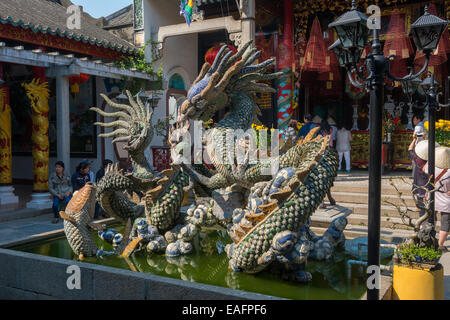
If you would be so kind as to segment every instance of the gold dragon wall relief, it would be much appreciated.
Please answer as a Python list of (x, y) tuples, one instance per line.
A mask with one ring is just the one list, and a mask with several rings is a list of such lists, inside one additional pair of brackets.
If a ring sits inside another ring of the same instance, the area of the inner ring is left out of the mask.
[(8, 103), (7, 97), (8, 93), (6, 88), (0, 88), (0, 184), (12, 184), (12, 164), (11, 141), (11, 109)]
[(34, 79), (29, 83), (24, 83), (21, 85), (25, 88), (27, 95), (31, 102), (32, 114), (32, 141), (33, 145), (32, 149), (33, 163), (33, 172), (34, 186), (33, 190), (39, 192), (48, 191), (48, 184), (49, 144), (48, 132), (49, 124), (49, 114), (50, 108), (48, 102), (50, 94), (47, 81), (40, 83), (39, 79)]

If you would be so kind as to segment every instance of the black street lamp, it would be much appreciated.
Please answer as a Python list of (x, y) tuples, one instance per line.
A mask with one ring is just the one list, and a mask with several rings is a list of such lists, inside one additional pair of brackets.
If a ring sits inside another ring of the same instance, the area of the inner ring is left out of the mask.
[[(352, 9), (341, 16), (328, 27), (334, 28), (338, 35), (341, 44), (336, 45), (338, 51), (343, 50), (338, 57), (344, 63), (352, 85), (361, 88), (366, 88), (370, 93), (370, 153), (369, 176), (369, 206), (368, 229), (368, 266), (375, 266), (379, 268), (380, 222), (381, 190), (381, 175), (382, 133), (381, 129), (385, 80), (386, 75), (393, 80), (403, 83), (417, 78), (426, 71), (431, 53), (435, 50), (442, 33), (448, 22), (428, 13), (429, 9), (425, 8), (425, 14), (411, 25), (411, 33), (418, 49), (424, 53), (426, 57), (425, 65), (418, 73), (414, 74), (412, 68), (407, 76), (402, 78), (394, 77), (389, 70), (390, 60), (396, 56), (384, 57), (379, 36), (379, 30), (373, 27), (369, 28), (370, 21), (365, 15), (356, 9), (356, 0), (352, 0)], [(357, 64), (359, 59), (358, 52), (363, 49), (367, 42), (369, 29), (372, 29), (372, 52), (365, 60), (365, 73), (364, 67), (358, 68)], [(367, 300), (379, 300), (379, 288), (367, 286)], [(353, 80), (352, 75), (353, 71), (359, 79)], [(345, 56), (345, 49), (350, 53)]]
[[(430, 183), (434, 185), (435, 167), (435, 133), (436, 111), (443, 107), (449, 107), (450, 104), (445, 105), (439, 103), (439, 97), (442, 93), (437, 93), (437, 88), (439, 87), (439, 83), (434, 80), (434, 75), (430, 71), (427, 78), (420, 84), (424, 90), (426, 94), (426, 103), (424, 107), (428, 109), (429, 134), (428, 139), (428, 172), (430, 176)], [(435, 207), (434, 200), (435, 196), (433, 192), (430, 195), (430, 202), (431, 200), (430, 208), (433, 219), (433, 223), (435, 220)]]

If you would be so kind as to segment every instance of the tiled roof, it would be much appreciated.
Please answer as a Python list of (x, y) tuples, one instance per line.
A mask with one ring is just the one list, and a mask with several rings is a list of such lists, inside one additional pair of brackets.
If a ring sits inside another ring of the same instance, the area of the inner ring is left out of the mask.
[(104, 18), (104, 26), (102, 27), (107, 27), (107, 28), (116, 26), (129, 25), (133, 25), (133, 5), (128, 5), (130, 6), (125, 7), (118, 11)]
[(137, 50), (134, 45), (120, 38), (96, 25), (93, 19), (89, 19), (85, 14), (81, 15), (81, 29), (70, 30), (67, 26), (67, 20), (69, 16), (66, 12), (67, 9), (63, 6), (51, 1), (43, 0), (0, 0), (0, 23), (9, 24), (26, 29), (30, 29), (34, 32), (48, 33), (52, 35), (56, 35), (70, 39), (103, 47), (125, 53), (133, 53)]

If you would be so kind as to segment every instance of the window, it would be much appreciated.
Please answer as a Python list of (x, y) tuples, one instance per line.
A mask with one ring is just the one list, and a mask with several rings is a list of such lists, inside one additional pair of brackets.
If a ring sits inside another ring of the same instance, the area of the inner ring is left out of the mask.
[(186, 90), (185, 87), (185, 85), (183, 79), (179, 74), (176, 73), (172, 75), (169, 80), (169, 88), (171, 89)]

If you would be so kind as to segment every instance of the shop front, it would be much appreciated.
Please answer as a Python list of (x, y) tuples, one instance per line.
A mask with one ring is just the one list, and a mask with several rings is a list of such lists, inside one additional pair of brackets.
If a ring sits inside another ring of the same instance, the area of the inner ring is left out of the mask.
[[(351, 158), (352, 166), (359, 168), (368, 168), (369, 160), (369, 95), (367, 90), (355, 88), (348, 79), (346, 70), (342, 68), (334, 52), (327, 49), (337, 41), (337, 34), (327, 26), (344, 12), (350, 9), (351, 1), (320, 1), (288, 0), (275, 3), (271, 1), (259, 1), (256, 12), (256, 43), (263, 51), (263, 55), (276, 57), (278, 70), (292, 69), (293, 86), (289, 87), (289, 80), (273, 84), (278, 86), (277, 98), (272, 100), (265, 97), (262, 101), (264, 109), (277, 109), (278, 121), (264, 124), (269, 127), (277, 127), (283, 132), (289, 123), (290, 118), (302, 123), (305, 113), (336, 123), (336, 127), (344, 126), (353, 133)], [(385, 56), (395, 55), (391, 62), (391, 73), (399, 77), (405, 76), (412, 67), (416, 73), (424, 65), (425, 57), (416, 47), (408, 35), (412, 22), (422, 15), (427, 4), (429, 13), (447, 19), (450, 14), (450, 1), (433, 1), (393, 1), (357, 1), (358, 9), (364, 13), (369, 5), (376, 4), (380, 7), (382, 48)], [(383, 131), (383, 162), (386, 169), (411, 169), (411, 161), (407, 150), (412, 140), (415, 123), (414, 116), (423, 117), (426, 123), (428, 114), (424, 106), (426, 98), (425, 91), (417, 84), (412, 92), (406, 92), (412, 88), (405, 88), (398, 82), (388, 81), (385, 89)], [(449, 66), (450, 42), (448, 29), (442, 36), (438, 49), (432, 55), (427, 70), (434, 74), (440, 85), (441, 103), (449, 99)], [(450, 145), (445, 126), (437, 126), (439, 144)], [(444, 123), (450, 119), (450, 110), (443, 108), (437, 111), (437, 119)], [(371, 48), (368, 44), (361, 55), (364, 60), (371, 52)], [(288, 108), (285, 104), (284, 94), (288, 94)], [(284, 10), (290, 7), (293, 2), (293, 10)]]

